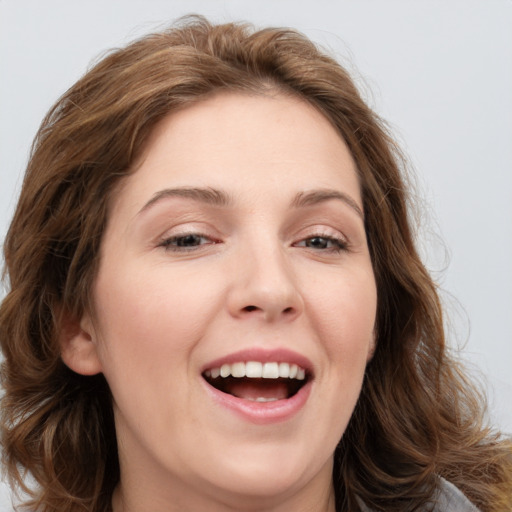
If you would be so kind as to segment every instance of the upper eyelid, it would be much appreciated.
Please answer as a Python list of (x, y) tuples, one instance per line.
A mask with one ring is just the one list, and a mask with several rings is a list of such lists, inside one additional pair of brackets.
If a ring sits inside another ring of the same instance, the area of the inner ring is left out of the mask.
[(166, 239), (190, 235), (204, 236), (208, 238), (217, 238), (223, 236), (221, 230), (213, 225), (202, 220), (198, 221), (193, 221), (187, 220), (184, 222), (179, 222), (174, 225), (169, 226), (165, 229), (160, 230), (160, 234), (155, 238), (158, 240)]
[[(165, 239), (193, 234), (219, 240), (233, 236), (242, 226), (238, 226), (233, 218), (228, 224), (225, 219), (218, 219), (209, 217), (198, 218), (194, 215), (187, 218), (174, 217), (170, 218), (166, 215), (161, 221), (161, 226), (160, 233), (152, 240), (159, 241)], [(305, 238), (315, 236), (322, 236), (340, 239), (349, 242), (354, 230), (349, 223), (344, 230), (344, 223), (330, 217), (320, 218), (314, 218), (290, 219), (278, 231), (279, 238), (283, 241), (293, 242)]]
[(337, 238), (345, 240), (348, 242), (348, 238), (346, 234), (341, 229), (326, 225), (319, 224), (315, 224), (298, 230), (297, 236), (301, 237), (303, 239), (317, 236), (329, 238)]
[[(202, 236), (206, 238), (219, 238), (229, 236), (227, 233), (222, 234), (220, 230), (211, 228), (187, 227), (176, 226), (167, 230), (157, 238), (160, 240), (174, 238), (190, 235)], [(323, 237), (337, 239), (342, 239), (348, 242), (348, 237), (339, 229), (328, 226), (313, 225), (308, 227), (297, 230), (296, 234), (289, 238), (301, 239), (305, 239), (313, 237)], [(216, 234), (211, 232), (216, 230)]]
[(309, 234), (305, 236), (300, 237), (300, 240), (305, 240), (313, 238), (324, 238), (332, 240), (335, 240), (348, 241), (346, 237), (343, 235), (339, 234), (331, 234), (319, 232), (314, 232), (316, 233)]

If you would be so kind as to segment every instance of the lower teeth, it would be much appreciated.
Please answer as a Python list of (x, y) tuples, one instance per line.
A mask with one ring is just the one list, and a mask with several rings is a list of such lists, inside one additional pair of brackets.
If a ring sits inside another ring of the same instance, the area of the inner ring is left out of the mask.
[(247, 400), (257, 402), (271, 402), (276, 401), (279, 399), (277, 398), (270, 398), (262, 397), (259, 397), (255, 398), (247, 398)]

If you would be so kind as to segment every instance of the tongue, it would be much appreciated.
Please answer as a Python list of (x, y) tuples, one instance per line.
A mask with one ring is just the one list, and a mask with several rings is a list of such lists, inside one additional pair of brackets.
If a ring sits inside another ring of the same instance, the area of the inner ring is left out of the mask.
[(288, 388), (285, 382), (280, 379), (253, 379), (239, 378), (237, 379), (233, 379), (226, 391), (237, 397), (250, 400), (256, 400), (259, 398), (279, 400), (288, 398)]

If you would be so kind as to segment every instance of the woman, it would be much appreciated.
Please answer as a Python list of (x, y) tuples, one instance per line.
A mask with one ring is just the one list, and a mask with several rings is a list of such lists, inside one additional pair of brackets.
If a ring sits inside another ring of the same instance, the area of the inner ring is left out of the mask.
[[(4, 462), (13, 483), (32, 493), (31, 509), (47, 511), (316, 510), (321, 511), (384, 510), (509, 510), (512, 472), (510, 444), (484, 426), (480, 398), (446, 348), (436, 287), (416, 254), (407, 213), (407, 196), (400, 171), (401, 155), (375, 115), (363, 102), (346, 72), (301, 35), (289, 30), (255, 30), (236, 24), (214, 26), (195, 16), (163, 33), (151, 35), (107, 56), (72, 87), (47, 115), (36, 138), (19, 203), (5, 243), (5, 261), (10, 290), (0, 309), (0, 338), (4, 355), (3, 442)], [(37, 489), (24, 488), (25, 470), (35, 478)]]

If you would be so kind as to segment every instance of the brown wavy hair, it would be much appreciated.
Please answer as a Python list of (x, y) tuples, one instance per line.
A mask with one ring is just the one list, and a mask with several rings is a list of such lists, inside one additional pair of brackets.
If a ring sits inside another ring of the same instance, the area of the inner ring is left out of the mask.
[[(29, 506), (43, 512), (110, 512), (112, 493), (120, 478), (110, 391), (103, 375), (81, 376), (69, 370), (61, 360), (58, 340), (63, 312), (77, 319), (92, 308), (91, 288), (98, 266), (99, 250), (115, 185), (133, 170), (131, 166), (155, 125), (168, 114), (220, 90), (256, 94), (271, 90), (299, 97), (319, 110), (334, 126), (353, 154), (360, 177), (366, 228), (378, 291), (377, 350), (368, 366), (360, 399), (335, 455), (334, 481), (337, 511), (359, 510), (358, 497), (371, 507), (385, 511), (415, 510), (428, 502), (441, 476), (454, 483), (484, 512), (511, 510), (512, 504), (511, 444), (485, 426), (482, 396), (475, 389), (445, 345), (442, 312), (435, 283), (425, 269), (415, 249), (401, 154), (379, 118), (363, 101), (348, 73), (304, 36), (290, 29), (257, 30), (246, 24), (213, 25), (200, 17), (187, 17), (163, 32), (149, 35), (107, 55), (62, 96), (45, 117), (34, 142), (19, 201), (4, 247), (8, 292), (0, 308), (0, 340), (4, 358), (1, 433), (4, 465), (13, 485), (29, 493)], [(24, 478), (29, 473), (38, 485), (29, 489)]]

